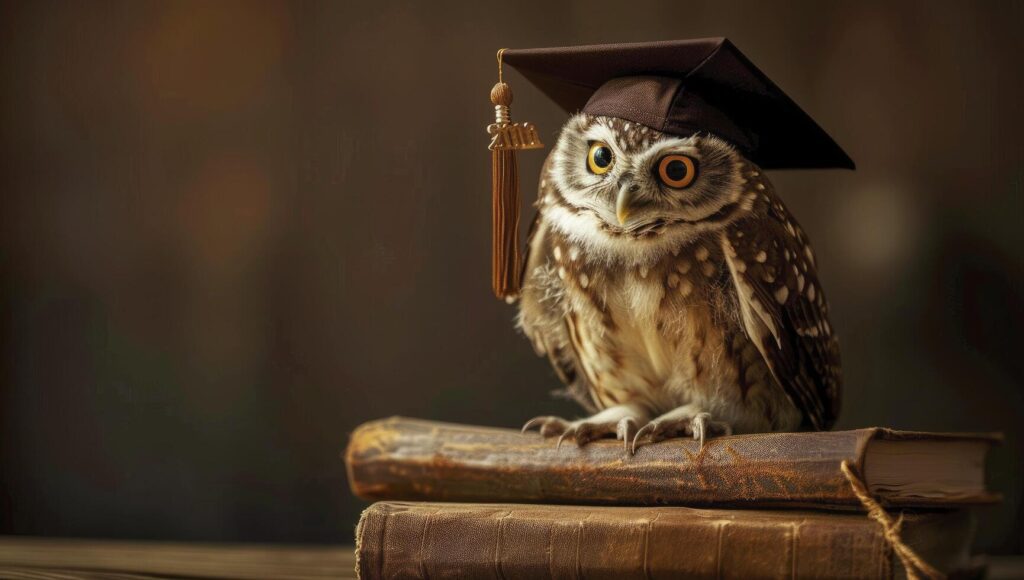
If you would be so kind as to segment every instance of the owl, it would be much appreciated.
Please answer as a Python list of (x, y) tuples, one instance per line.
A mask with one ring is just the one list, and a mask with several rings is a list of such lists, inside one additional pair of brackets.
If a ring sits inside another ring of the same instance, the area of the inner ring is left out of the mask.
[(546, 415), (529, 420), (523, 428), (583, 445), (598, 438), (618, 438), (630, 454), (643, 445), (683, 435), (704, 442), (715, 435), (831, 428), (840, 406), (840, 357), (810, 242), (761, 169), (730, 143), (707, 132), (681, 137), (615, 117), (578, 113), (566, 123), (544, 165), (528, 245), (519, 300), (518, 325), (540, 355), (547, 357), (570, 394), (592, 415), (575, 421)]

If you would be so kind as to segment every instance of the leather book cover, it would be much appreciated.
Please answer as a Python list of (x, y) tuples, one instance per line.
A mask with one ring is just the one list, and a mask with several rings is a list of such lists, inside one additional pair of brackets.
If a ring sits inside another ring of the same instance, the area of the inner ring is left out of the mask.
[[(598, 507), (513, 504), (466, 504), (379, 502), (364, 511), (357, 530), (357, 573), (362, 579), (443, 578), (612, 578), (905, 578), (905, 570), (883, 536), (881, 526), (863, 514), (796, 511), (716, 510), (676, 507)], [(900, 531), (904, 541), (940, 571), (950, 571), (966, 566), (973, 525), (968, 512), (907, 513)]]
[[(866, 447), (875, 439), (950, 442), (981, 441), (983, 450), (999, 439), (992, 435), (963, 435), (903, 432), (877, 428), (829, 432), (775, 433), (722, 437), (709, 440), (702, 450), (694, 440), (678, 439), (643, 447), (630, 457), (618, 441), (604, 439), (580, 448), (570, 443), (557, 448), (553, 440), (508, 429), (465, 426), (397, 417), (365, 423), (353, 433), (345, 457), (351, 489), (359, 497), (370, 500), (402, 500), (555, 503), (610, 505), (672, 505), (754, 507), (802, 507), (862, 509), (840, 466), (845, 460), (863, 474)], [(998, 496), (982, 489), (966, 494), (877, 495), (886, 507), (950, 507), (998, 501)]]

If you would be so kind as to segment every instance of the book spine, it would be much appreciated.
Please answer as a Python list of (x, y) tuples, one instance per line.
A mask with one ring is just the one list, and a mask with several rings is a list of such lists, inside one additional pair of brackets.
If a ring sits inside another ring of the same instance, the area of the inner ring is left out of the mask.
[(592, 508), (515, 505), (376, 503), (363, 513), (357, 536), (357, 571), (361, 579), (462, 577), (471, 578), (642, 578), (659, 577), (722, 578), (891, 578), (894, 574), (893, 556), (876, 526), (859, 515), (835, 515), (828, 518), (731, 518), (683, 508)]
[(466, 501), (644, 505), (821, 506), (860, 506), (840, 468), (842, 460), (858, 467), (874, 430), (825, 433), (769, 434), (713, 439), (701, 449), (696, 441), (680, 439), (641, 448), (631, 457), (617, 441), (595, 441), (582, 448), (569, 444), (556, 448), (553, 441), (511, 430), (467, 427), (407, 419), (395, 418), (366, 423), (353, 433), (346, 455), (350, 487), (357, 496), (370, 500)]

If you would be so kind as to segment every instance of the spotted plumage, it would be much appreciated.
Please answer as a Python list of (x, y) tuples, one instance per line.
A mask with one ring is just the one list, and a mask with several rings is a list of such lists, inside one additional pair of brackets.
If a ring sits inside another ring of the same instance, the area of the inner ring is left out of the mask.
[(646, 442), (684, 434), (699, 438), (718, 433), (830, 428), (838, 414), (840, 382), (839, 353), (809, 242), (760, 169), (724, 141), (706, 134), (680, 138), (615, 118), (579, 114), (568, 121), (544, 166), (524, 271), (518, 322), (540, 355), (546, 356), (576, 399), (595, 415), (577, 422), (542, 416), (526, 424), (546, 435), (559, 434), (583, 444), (598, 437), (617, 436), (631, 450)]

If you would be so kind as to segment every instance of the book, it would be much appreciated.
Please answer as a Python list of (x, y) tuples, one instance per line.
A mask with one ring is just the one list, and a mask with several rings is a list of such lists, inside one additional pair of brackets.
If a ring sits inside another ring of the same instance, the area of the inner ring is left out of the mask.
[(674, 505), (750, 507), (800, 507), (861, 509), (861, 504), (841, 466), (845, 460), (864, 481), (868, 491), (887, 508), (964, 506), (998, 501), (999, 496), (985, 488), (984, 459), (998, 434), (951, 434), (908, 432), (877, 428), (830, 432), (774, 433), (720, 437), (708, 440), (702, 450), (696, 440), (676, 439), (642, 447), (632, 456), (624, 451), (622, 443), (612, 440), (595, 441), (581, 448), (570, 442), (557, 449), (554, 440), (507, 429), (465, 426), (396, 417), (365, 423), (352, 434), (345, 456), (350, 486), (355, 495), (366, 500), (412, 500), (590, 504), (605, 505)]
[[(882, 527), (862, 513), (703, 509), (682, 507), (612, 507), (506, 504), (471, 504), (379, 502), (364, 510), (356, 531), (356, 568), (359, 578), (614, 578), (903, 578), (906, 572), (883, 535)], [(973, 531), (972, 517), (965, 510), (905, 514), (900, 530), (904, 541), (941, 572), (970, 570), (968, 549)]]

